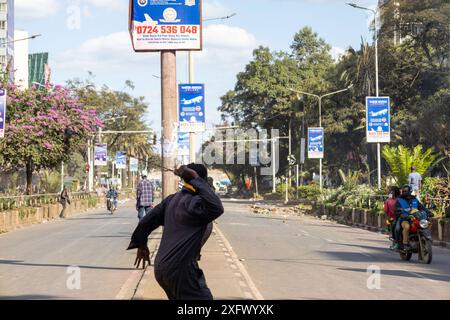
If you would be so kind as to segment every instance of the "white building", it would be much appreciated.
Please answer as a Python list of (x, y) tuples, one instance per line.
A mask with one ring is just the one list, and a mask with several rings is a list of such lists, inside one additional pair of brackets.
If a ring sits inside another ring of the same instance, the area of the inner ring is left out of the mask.
[[(29, 87), (28, 83), (29, 71), (29, 40), (21, 40), (22, 39), (27, 39), (29, 36), (28, 32), (23, 30), (15, 30), (14, 37), (15, 42), (14, 51), (14, 67), (15, 71), (14, 78), (14, 83), (18, 86), (25, 89)], [(22, 41), (16, 41), (20, 40)]]
[(4, 72), (8, 69), (9, 73), (9, 78), (11, 82), (14, 80), (14, 58), (13, 60), (14, 52), (14, 0), (0, 0), (0, 70)]

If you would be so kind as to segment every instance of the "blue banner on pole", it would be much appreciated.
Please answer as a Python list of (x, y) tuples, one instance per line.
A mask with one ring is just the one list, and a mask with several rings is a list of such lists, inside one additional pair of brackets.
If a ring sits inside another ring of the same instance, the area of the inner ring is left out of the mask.
[(188, 132), (202, 132), (206, 130), (205, 117), (205, 88), (203, 84), (179, 84), (179, 132), (185, 133)]
[(107, 154), (107, 144), (97, 144), (95, 145), (94, 154), (94, 165), (97, 166), (107, 166), (108, 157)]
[(118, 151), (116, 155), (116, 168), (119, 169), (126, 169), (126, 153), (124, 152)]
[(366, 99), (367, 131), (367, 143), (389, 143), (391, 130), (390, 125), (390, 97), (367, 97)]
[(5, 133), (6, 113), (6, 90), (2, 89), (0, 89), (0, 138), (4, 137)]
[(178, 155), (181, 156), (189, 156), (190, 154), (190, 144), (189, 133), (180, 133), (182, 132), (178, 133)]
[(308, 158), (311, 159), (323, 159), (324, 157), (324, 132), (323, 128), (308, 128)]
[(133, 46), (136, 51), (186, 50), (201, 50), (202, 44), (202, 23), (201, 0), (131, 0), (130, 5), (130, 15), (129, 28), (132, 35)]
[(134, 158), (130, 158), (130, 171), (133, 172), (138, 172), (139, 170), (139, 163), (138, 159)]

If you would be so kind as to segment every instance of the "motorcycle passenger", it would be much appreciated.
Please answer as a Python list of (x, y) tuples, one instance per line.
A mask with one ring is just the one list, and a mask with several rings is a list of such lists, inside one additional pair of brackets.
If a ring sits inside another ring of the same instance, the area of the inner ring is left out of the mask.
[(114, 206), (117, 210), (118, 200), (117, 202), (118, 196), (118, 194), (116, 190), (111, 186), (108, 192), (107, 193), (107, 199), (110, 199), (107, 204), (108, 206), (108, 210), (112, 209), (110, 207), (111, 203), (111, 201)]
[(412, 195), (412, 189), (410, 185), (404, 185), (401, 190), (401, 196), (398, 198), (395, 209), (396, 217), (397, 221), (395, 230), (396, 238), (399, 243), (402, 238), (403, 249), (407, 251), (410, 249), (409, 240), (409, 234), (411, 218), (413, 212), (418, 210), (420, 211), (425, 209), (415, 196)]
[(396, 205), (398, 198), (400, 195), (400, 189), (395, 186), (391, 186), (389, 194), (389, 198), (385, 201), (384, 206), (384, 211), (386, 214), (388, 218), (390, 223), (389, 228), (389, 230), (391, 234), (392, 243), (391, 248), (393, 250), (398, 249), (398, 244), (396, 238), (395, 229), (397, 221), (396, 218), (395, 211)]

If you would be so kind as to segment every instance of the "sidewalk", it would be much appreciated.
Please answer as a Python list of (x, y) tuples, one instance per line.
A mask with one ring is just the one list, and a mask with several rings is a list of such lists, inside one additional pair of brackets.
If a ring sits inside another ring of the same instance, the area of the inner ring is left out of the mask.
[[(263, 298), (254, 285), (242, 264), (236, 257), (227, 241), (215, 223), (213, 232), (202, 251), (202, 259), (200, 262), (200, 266), (204, 273), (209, 287), (213, 295), (215, 300), (262, 300)], [(154, 278), (154, 270), (152, 266), (147, 268), (145, 273), (134, 296), (134, 300), (167, 300), (167, 296)], [(161, 235), (161, 229), (153, 233), (149, 243), (149, 247), (152, 253), (157, 249)], [(152, 265), (154, 260), (156, 254), (152, 254)]]

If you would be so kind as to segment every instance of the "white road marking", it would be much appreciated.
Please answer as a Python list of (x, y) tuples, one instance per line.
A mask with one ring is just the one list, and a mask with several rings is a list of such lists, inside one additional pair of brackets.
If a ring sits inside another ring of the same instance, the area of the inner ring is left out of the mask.
[[(264, 300), (264, 298), (260, 292), (257, 288), (247, 271), (243, 264), (238, 259), (236, 255), (232, 250), (232, 248), (230, 244), (223, 234), (218, 226), (216, 225), (215, 227), (217, 231), (218, 236), (222, 239), (225, 245), (229, 250), (230, 253), (235, 261), (235, 262), (238, 267), (241, 274), (244, 278), (248, 285), (248, 286), (256, 300)], [(251, 295), (249, 295), (248, 299), (252, 299)]]

